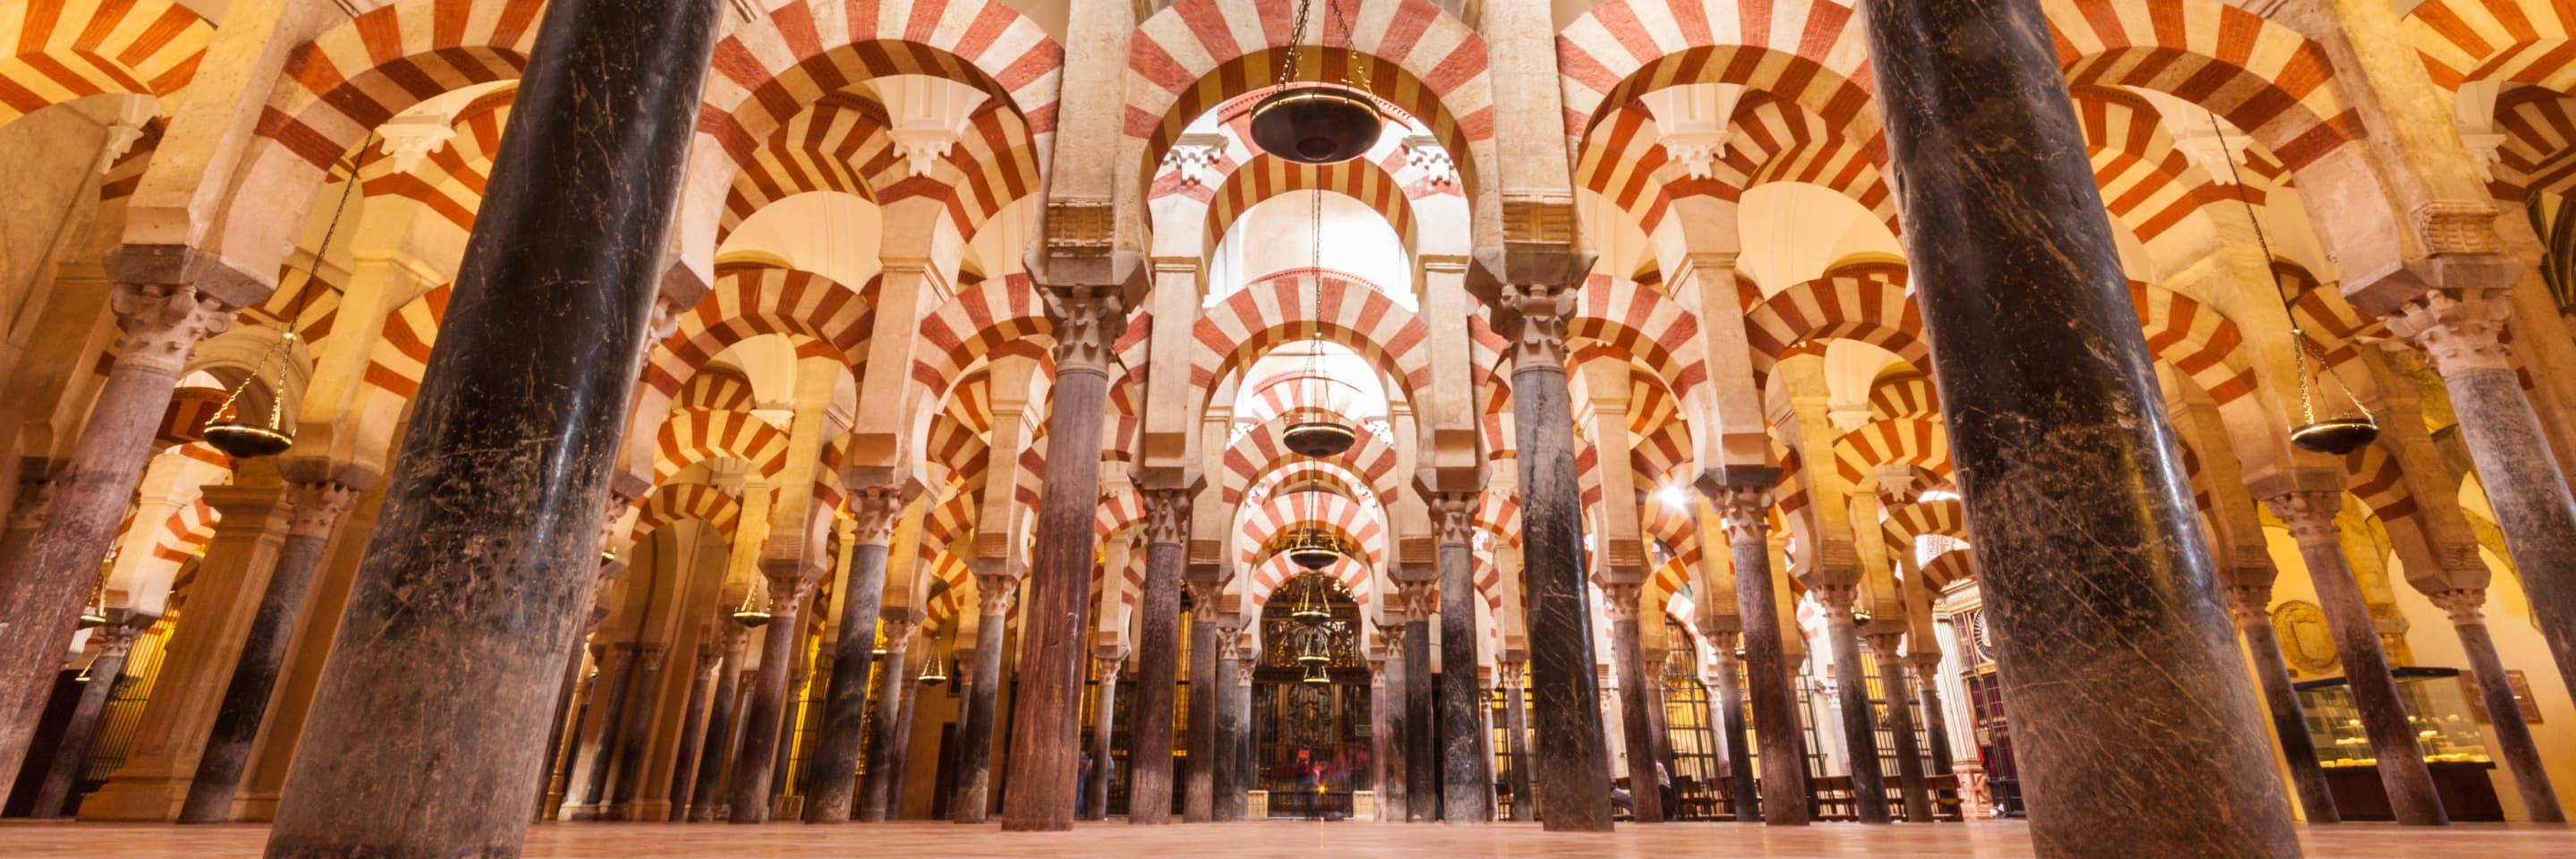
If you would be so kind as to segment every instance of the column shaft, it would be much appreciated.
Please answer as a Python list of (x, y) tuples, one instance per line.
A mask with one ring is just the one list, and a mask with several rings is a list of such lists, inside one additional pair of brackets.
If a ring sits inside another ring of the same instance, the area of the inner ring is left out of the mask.
[(2479, 689), (2481, 700), (2490, 716), (2490, 726), (2496, 749), (2507, 766), (2531, 821), (2562, 824), (2566, 819), (2505, 670), (2479, 609), (2485, 599), (2482, 591), (2454, 591), (2438, 596), (2436, 602), (2447, 609)]
[(697, 754), (698, 760), (687, 819), (691, 822), (713, 822), (727, 799), (724, 790), (739, 722), (741, 665), (746, 635), (740, 626), (727, 619), (718, 622), (726, 625), (726, 651), (718, 669), (707, 733)]
[(850, 821), (857, 789), (858, 763), (866, 722), (869, 678), (881, 604), (887, 557), (895, 517), (901, 512), (901, 500), (890, 490), (876, 489), (860, 493), (864, 500), (853, 499), (853, 510), (862, 509), (843, 589), (839, 628), (822, 726), (808, 784), (804, 818), (808, 823), (844, 823)]
[(1214, 794), (1214, 763), (1217, 752), (1216, 737), (1218, 638), (1217, 627), (1213, 620), (1217, 591), (1214, 587), (1202, 588), (1193, 583), (1192, 635), (1190, 654), (1190, 689), (1187, 761), (1183, 821), (1195, 823), (1212, 821)]
[(775, 773), (775, 759), (784, 745), (785, 718), (792, 693), (790, 677), (803, 598), (802, 586), (793, 579), (771, 579), (770, 618), (762, 632), (763, 651), (743, 719), (743, 735), (734, 759), (728, 821), (737, 824), (763, 824), (770, 818), (772, 784)]
[(1407, 820), (1414, 822), (1437, 821), (1440, 816), (1438, 777), (1438, 739), (1435, 733), (1428, 617), (1429, 611), (1410, 612), (1404, 627), (1402, 641), (1407, 669), (1405, 673), (1404, 700), (1406, 719)]
[(1847, 587), (1836, 605), (1828, 596), (1826, 636), (1834, 664), (1835, 697), (1855, 799), (1856, 816), (1861, 823), (1882, 824), (1892, 821), (1884, 790), (1884, 778), (1855, 619), (1852, 614), (1852, 596)]
[[(1211, 819), (1218, 822), (1242, 821), (1246, 813), (1248, 800), (1245, 791), (1249, 780), (1238, 751), (1243, 744), (1247, 727), (1237, 701), (1238, 691), (1243, 683), (1242, 664), (1232, 653), (1236, 648), (1230, 645), (1218, 648), (1227, 655), (1218, 661), (1216, 679), (1219, 705), (1217, 714)], [(1238, 633), (1233, 627), (1219, 626), (1219, 635), (1231, 643)]]
[(2040, 6), (2033, 0), (1864, 0), (1859, 18), (1865, 22), (1908, 251), (1960, 487), (1976, 531), (1980, 581), (1996, 633), (2005, 697), (2033, 724), (2084, 725), (2083, 732), (2017, 734), (2014, 754), (2032, 806), (2031, 830), (2038, 855), (2099, 855), (2111, 845), (2128, 856), (2288, 857), (2300, 849), (2264, 743), (2246, 728), (2259, 718), (2216, 599), (2211, 571), (2114, 240)]
[(1932, 773), (1937, 774), (1949, 774), (1955, 771), (1945, 713), (1941, 700), (1938, 682), (1939, 654), (1926, 652), (1930, 659), (1918, 659), (1909, 654), (1909, 661), (1915, 673), (1919, 709), (1924, 716), (1927, 738), (1931, 744)]
[(1632, 801), (1633, 820), (1642, 823), (1665, 821), (1656, 771), (1656, 745), (1650, 709), (1654, 705), (1640, 641), (1638, 610), (1639, 587), (1635, 584), (1603, 584), (1604, 599), (1613, 603), (1609, 611), (1626, 752), (1626, 773)]
[(539, 821), (551, 819), (559, 813), (563, 795), (557, 792), (557, 771), (566, 769), (564, 757), (573, 743), (579, 726), (572, 721), (585, 688), (581, 671), (586, 665), (586, 646), (578, 643), (565, 662), (544, 760), (539, 771), (539, 795), (534, 816)]
[(1760, 748), (1759, 816), (1768, 825), (1805, 826), (1810, 822), (1804, 743), (1790, 679), (1792, 669), (1784, 649), (1780, 610), (1774, 583), (1765, 517), (1772, 502), (1769, 494), (1782, 473), (1773, 467), (1735, 467), (1703, 474), (1698, 487), (1719, 509), (1730, 548), (1743, 641), (1742, 669), (1749, 673), (1748, 689), (1756, 739)]
[(709, 718), (708, 711), (715, 683), (711, 675), (719, 663), (720, 654), (702, 643), (699, 659), (695, 664), (687, 694), (681, 729), (674, 746), (676, 757), (668, 792), (670, 808), (666, 819), (670, 822), (686, 822), (696, 783), (695, 776)]
[(2235, 612), (2274, 730), (2292, 774), (2292, 785), (2310, 826), (2340, 823), (2340, 816), (2304, 716), (2304, 710), (2296, 692), (2267, 610), (2269, 588), (2264, 588), (2258, 593), (2247, 593), (2241, 589), (2230, 597), (2236, 601)]
[(1104, 658), (1100, 664), (1100, 678), (1095, 691), (1094, 708), (1094, 721), (1089, 753), (1091, 764), (1084, 790), (1084, 819), (1098, 821), (1107, 820), (1110, 778), (1114, 757), (1113, 734), (1120, 659)]
[(1512, 663), (1506, 669), (1505, 677), (1507, 749), (1511, 762), (1510, 788), (1513, 796), (1512, 819), (1517, 822), (1530, 822), (1538, 819), (1531, 770), (1531, 759), (1527, 745), (1529, 725), (1522, 676), (1523, 665)]
[(1720, 634), (1715, 662), (1715, 684), (1709, 697), (1716, 717), (1709, 722), (1720, 730), (1727, 757), (1732, 812), (1738, 822), (1754, 822), (1762, 819), (1754, 772), (1748, 724), (1744, 716), (1745, 698), (1743, 692), (1740, 666), (1735, 655), (1736, 643), (1727, 639), (1738, 637)]
[(1871, 648), (1883, 686), (1886, 700), (1888, 726), (1895, 746), (1901, 795), (1908, 822), (1928, 823), (1933, 821), (1928, 784), (1922, 762), (1921, 749), (1915, 734), (1907, 667), (1898, 653), (1899, 635), (1880, 635), (1872, 637)]
[(1523, 507), (1523, 568), (1530, 658), (1529, 680), (1534, 687), (1539, 735), (1548, 739), (1538, 747), (1537, 786), (1545, 812), (1543, 826), (1550, 831), (1609, 831), (1613, 822), (1607, 786), (1612, 783), (1602, 721), (1584, 557), (1581, 491), (1575, 457), (1565, 359), (1564, 323), (1573, 310), (1574, 294), (1570, 286), (1511, 285), (1504, 302), (1519, 312), (1519, 330), (1512, 353), (1516, 454)]
[(618, 751), (629, 691), (633, 687), (635, 647), (632, 643), (608, 646), (594, 685), (594, 696), (600, 710), (599, 730), (586, 745), (584, 756), (589, 767), (582, 772), (584, 783), (578, 795), (576, 816), (593, 819), (604, 813), (610, 777)]
[(634, 803), (639, 795), (653, 726), (655, 705), (658, 699), (669, 645), (663, 641), (639, 644), (638, 656), (618, 736), (618, 752), (615, 761), (615, 779), (608, 803), (601, 815), (603, 819), (635, 820)]
[(983, 612), (978, 631), (974, 668), (964, 691), (963, 711), (958, 732), (958, 768), (949, 807), (952, 823), (981, 824), (988, 821), (991, 809), (989, 789), (999, 687), (1002, 683), (1002, 660), (1010, 594), (1017, 580), (994, 580), (998, 577), (979, 577)]
[(859, 816), (863, 822), (883, 822), (897, 797), (892, 796), (902, 700), (913, 680), (907, 659), (908, 647), (913, 628), (910, 622), (888, 621), (886, 656), (881, 659), (873, 707), (875, 721), (866, 748), (866, 764)]
[[(1479, 681), (1477, 602), (1470, 545), (1464, 532), (1450, 538), (1447, 508), (1443, 510), (1443, 538), (1439, 545), (1442, 672), (1439, 697), (1444, 821), (1452, 823), (1481, 823), (1493, 820), (1492, 781), (1483, 714), (1484, 696)], [(1460, 520), (1473, 508), (1461, 503)], [(1470, 521), (1459, 528), (1473, 527)]]
[(60, 818), (81, 770), (87, 765), (90, 749), (103, 716), (105, 704), (122, 678), (123, 668), (139, 631), (130, 625), (113, 623), (94, 632), (101, 642), (100, 652), (88, 667), (80, 695), (64, 729), (29, 816), (37, 819)]
[(2264, 500), (2290, 527), (2324, 613), (2357, 711), (2378, 763), (2375, 767), (2397, 821), (2405, 825), (2445, 825), (2448, 821), (2389, 667), (2370, 611), (2341, 545), (2335, 515), (2340, 499), (2336, 490), (2290, 492)]
[(1408, 793), (1409, 763), (1406, 747), (1408, 721), (1405, 706), (1406, 674), (1411, 670), (1403, 658), (1400, 625), (1391, 628), (1393, 641), (1386, 648), (1391, 654), (1384, 660), (1380, 673), (1384, 682), (1373, 690), (1373, 708), (1379, 719), (1378, 734), (1383, 741), (1377, 755), (1379, 766), (1379, 802), (1383, 812), (1380, 817), (1381, 822), (1404, 822), (1410, 817), (1411, 809)]
[(901, 809), (906, 793), (908, 762), (912, 733), (917, 717), (917, 707), (923, 690), (917, 685), (907, 684), (898, 712), (896, 737), (890, 762), (888, 819), (899, 819), (904, 816)]
[[(1184, 548), (1178, 541), (1184, 531), (1176, 522), (1163, 538), (1148, 539), (1145, 589), (1138, 609), (1137, 688), (1132, 713), (1128, 808), (1129, 824), (1169, 824), (1172, 800), (1174, 728), (1177, 700), (1180, 608), (1179, 603), (1181, 567), (1185, 559)], [(1164, 515), (1186, 523), (1184, 500), (1167, 501)], [(1155, 495), (1148, 493), (1149, 529), (1155, 512)]]

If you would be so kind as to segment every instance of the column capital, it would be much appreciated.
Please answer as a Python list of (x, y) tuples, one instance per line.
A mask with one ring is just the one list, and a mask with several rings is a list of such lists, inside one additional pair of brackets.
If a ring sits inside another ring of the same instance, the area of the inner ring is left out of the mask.
[(1634, 622), (1639, 620), (1642, 610), (1641, 602), (1641, 582), (1595, 580), (1604, 597), (1604, 611), (1612, 622)]
[(1523, 688), (1526, 665), (1524, 661), (1497, 661), (1496, 666), (1499, 684), (1505, 689), (1517, 692)]
[(1434, 578), (1397, 580), (1399, 596), (1403, 604), (1403, 608), (1409, 620), (1426, 620), (1439, 610), (1439, 581)]
[(2304, 546), (2330, 544), (2338, 538), (2335, 516), (2341, 506), (2341, 492), (2321, 489), (2300, 489), (2269, 495), (2262, 502), (2284, 523), (2295, 540)]
[(1880, 629), (1868, 633), (1863, 636), (1875, 654), (1884, 662), (1894, 662), (1899, 656), (1904, 636), (1903, 630), (1890, 630)]
[(669, 645), (665, 642), (648, 642), (637, 645), (637, 652), (639, 667), (647, 671), (659, 670), (663, 666), (669, 650)]
[(91, 636), (98, 646), (101, 658), (122, 658), (128, 654), (142, 631), (140, 627), (126, 623), (110, 623), (94, 629)]
[(117, 342), (118, 363), (142, 366), (174, 374), (181, 372), (191, 351), (198, 342), (229, 329), (235, 321), (235, 309), (214, 296), (203, 295), (191, 284), (119, 283), (109, 303), (123, 330)]
[(1225, 584), (1222, 580), (1200, 578), (1185, 578), (1182, 584), (1191, 598), (1194, 622), (1214, 622)]
[(1144, 510), (1144, 534), (1148, 544), (1184, 545), (1188, 535), (1192, 502), (1197, 492), (1197, 487), (1182, 488), (1147, 488), (1141, 490)]
[(1509, 355), (1515, 367), (1543, 366), (1563, 369), (1567, 357), (1566, 321), (1575, 311), (1578, 292), (1576, 285), (1508, 284), (1502, 288), (1502, 302), (1517, 320), (1516, 331), (1509, 348)]
[(909, 610), (882, 611), (879, 620), (881, 626), (885, 652), (890, 656), (906, 653), (914, 635), (922, 625), (922, 621), (913, 616)]
[(2427, 289), (2401, 304), (2382, 319), (2392, 331), (2425, 351), (2436, 373), (2446, 377), (2465, 372), (2488, 370), (2511, 371), (2511, 361), (2503, 341), (2511, 299), (2500, 291)]
[(1854, 622), (1858, 591), (1856, 583), (1836, 582), (1821, 582), (1809, 585), (1809, 591), (1831, 621)]
[(2225, 588), (2228, 607), (2240, 627), (2270, 624), (2269, 605), (2271, 601), (2271, 582), (2258, 583), (2232, 583)]
[(906, 481), (897, 485), (884, 485), (859, 488), (850, 493), (848, 504), (853, 523), (852, 540), (861, 545), (890, 546), (893, 534), (905, 506), (919, 491), (918, 483)]
[(1475, 526), (1474, 515), (1481, 499), (1481, 492), (1446, 491), (1425, 493), (1433, 516), (1433, 522), (1438, 544), (1444, 546), (1451, 545), (1470, 546)]
[(2427, 595), (2432, 602), (2446, 611), (2449, 620), (2455, 626), (2465, 626), (2483, 624), (2482, 607), (2487, 598), (2484, 589), (2453, 589)]
[(976, 574), (975, 578), (977, 586), (977, 601), (979, 613), (988, 619), (1006, 615), (1009, 611), (1015, 596), (1019, 577), (1007, 574)]
[(328, 539), (341, 516), (354, 506), (359, 494), (358, 490), (340, 483), (326, 481), (288, 484), (285, 495), (290, 510), (288, 536)]
[(1120, 286), (1073, 286), (1042, 288), (1047, 314), (1053, 323), (1055, 340), (1054, 355), (1059, 376), (1069, 372), (1091, 372), (1105, 375), (1113, 357), (1113, 343), (1125, 329), (1125, 309)]

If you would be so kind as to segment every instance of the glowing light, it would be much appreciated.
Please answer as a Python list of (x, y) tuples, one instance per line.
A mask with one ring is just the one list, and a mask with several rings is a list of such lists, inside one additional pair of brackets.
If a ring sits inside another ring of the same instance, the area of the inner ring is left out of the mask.
[(1688, 497), (1686, 490), (1678, 484), (1663, 486), (1656, 494), (1657, 499), (1667, 506), (1677, 508), (1687, 507)]
[(1953, 491), (1945, 489), (1932, 489), (1924, 492), (1919, 496), (1919, 501), (1949, 501), (1960, 500), (1961, 496)]

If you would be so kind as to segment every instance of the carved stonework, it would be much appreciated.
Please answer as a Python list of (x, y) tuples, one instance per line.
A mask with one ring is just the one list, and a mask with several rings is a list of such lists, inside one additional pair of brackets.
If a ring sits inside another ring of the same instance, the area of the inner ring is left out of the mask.
[(1474, 516), (1480, 497), (1479, 493), (1461, 492), (1431, 493), (1429, 499), (1439, 545), (1469, 545), (1474, 531)]
[(2485, 370), (2510, 371), (2511, 365), (2503, 339), (2510, 306), (2502, 295), (2455, 294), (2441, 290), (2428, 290), (2402, 306), (2384, 320), (2391, 330), (2424, 350), (2436, 372), (2446, 377), (2464, 372)]
[(235, 320), (234, 310), (215, 298), (201, 296), (192, 285), (120, 284), (111, 299), (111, 307), (124, 328), (117, 345), (119, 363), (146, 367), (174, 374), (181, 372), (191, 350), (198, 342), (229, 329)]
[(1114, 203), (1108, 198), (1060, 197), (1051, 201), (1047, 209), (1046, 240), (1049, 250), (1057, 252), (1105, 252), (1113, 246), (1115, 235)]
[(2328, 491), (2293, 491), (2264, 499), (2264, 503), (2286, 526), (2291, 536), (2302, 545), (2332, 544), (2339, 538), (2334, 517), (2340, 506), (2340, 493)]
[(40, 527), (48, 511), (56, 483), (48, 479), (21, 480), (18, 496), (9, 514), (6, 525), (7, 530), (32, 530)]
[(1560, 194), (1534, 195), (1511, 194), (1507, 192), (1503, 203), (1503, 234), (1506, 242), (1518, 244), (1534, 244), (1558, 247), (1569, 247), (1579, 244), (1580, 238), (1575, 209), (1571, 196)]
[(2226, 587), (2226, 596), (2231, 613), (2240, 627), (2251, 627), (2257, 625), (2268, 625), (2271, 620), (2271, 589), (2269, 585), (2248, 585), (2238, 584)]
[(1186, 135), (1173, 145), (1166, 155), (1165, 164), (1176, 172), (1183, 185), (1207, 185), (1212, 177), (1211, 173), (1222, 152), (1222, 139), (1211, 135)]
[(1516, 695), (1522, 690), (1526, 664), (1522, 661), (1505, 661), (1497, 663), (1500, 686)]
[(1518, 334), (1510, 347), (1510, 356), (1515, 367), (1546, 366), (1563, 368), (1567, 356), (1565, 324), (1576, 308), (1577, 290), (1572, 286), (1514, 284), (1504, 288), (1503, 299), (1519, 316)]
[(1851, 622), (1855, 620), (1855, 611), (1857, 600), (1857, 589), (1855, 585), (1846, 583), (1824, 583), (1813, 585), (1809, 589), (1811, 594), (1830, 620), (1836, 622)]
[(2424, 203), (2408, 214), (2430, 254), (2492, 254), (2500, 252), (2500, 240), (2493, 226), (2497, 213), (2493, 204), (2484, 202), (2435, 200)]
[(859, 544), (878, 546), (890, 545), (896, 525), (901, 515), (905, 502), (902, 491), (896, 487), (868, 487), (850, 493), (849, 505), (853, 524), (852, 539)]
[(1408, 167), (1422, 173), (1421, 181), (1433, 187), (1451, 187), (1456, 185), (1459, 177), (1452, 156), (1434, 138), (1427, 135), (1408, 136), (1404, 142)]
[(2339, 663), (2339, 657), (2322, 609), (2314, 603), (2292, 600), (2273, 608), (2271, 615), (2272, 623), (2278, 632), (2277, 639), (2286, 661), (2301, 672), (2311, 674), (2323, 674), (2333, 672)]
[(327, 539), (341, 516), (353, 506), (359, 494), (357, 490), (334, 482), (292, 483), (285, 490), (290, 512), (288, 534), (292, 536)]
[(1191, 501), (1195, 493), (1186, 489), (1143, 489), (1144, 533), (1147, 544), (1182, 545), (1186, 538), (1190, 519)]
[(1185, 580), (1183, 585), (1191, 600), (1191, 610), (1194, 623), (1212, 623), (1216, 620), (1218, 603), (1224, 588), (1223, 581), (1201, 580)]
[(1425, 620), (1437, 613), (1439, 606), (1439, 589), (1436, 580), (1425, 579), (1399, 582), (1399, 595), (1408, 618), (1412, 620)]
[(1742, 486), (1721, 486), (1712, 488), (1709, 492), (1711, 499), (1716, 505), (1722, 527), (1730, 544), (1765, 541), (1767, 535), (1766, 511), (1772, 505), (1769, 488)]
[(988, 619), (1008, 614), (1016, 594), (1018, 578), (1007, 575), (976, 575), (977, 599), (979, 613)]
[(1602, 582), (1597, 584), (1603, 595), (1603, 610), (1612, 623), (1635, 622), (1639, 619), (1641, 610), (1640, 600), (1641, 584), (1630, 582)]
[(2483, 625), (2482, 607), (2487, 597), (2483, 589), (2452, 589), (2430, 595), (2431, 602), (2445, 610), (2450, 622), (2456, 626)]
[(668, 649), (668, 644), (657, 642), (641, 645), (638, 650), (638, 667), (647, 672), (659, 670), (664, 664)]
[(1901, 632), (1880, 632), (1863, 636), (1873, 655), (1882, 661), (1891, 661), (1900, 654), (1903, 636)]
[(913, 636), (921, 626), (921, 622), (907, 615), (900, 617), (887, 617), (881, 619), (881, 626), (884, 639), (884, 649), (889, 663), (899, 662), (901, 657), (907, 650)]
[(122, 658), (129, 654), (133, 645), (138, 639), (141, 629), (125, 623), (112, 623), (95, 629), (92, 634), (92, 641), (98, 646), (100, 659)]
[(1077, 287), (1044, 290), (1048, 315), (1054, 325), (1055, 346), (1054, 353), (1059, 376), (1068, 372), (1087, 371), (1105, 374), (1112, 359), (1112, 343), (1125, 328), (1124, 302), (1114, 288)]

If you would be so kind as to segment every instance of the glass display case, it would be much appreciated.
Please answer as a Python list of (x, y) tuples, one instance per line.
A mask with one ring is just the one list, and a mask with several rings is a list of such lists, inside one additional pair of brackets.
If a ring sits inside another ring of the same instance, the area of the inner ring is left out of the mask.
[[(2445, 806), (2453, 820), (2502, 820), (2502, 812), (2487, 772), (2494, 767), (2458, 669), (2405, 666), (2391, 671), (2410, 723), (2415, 727), (2418, 750), (2430, 769)], [(2365, 732), (2347, 680), (2339, 677), (2296, 683), (2308, 730), (2342, 815), (2347, 820), (2391, 819), (2386, 796), (2377, 776), (2376, 755)]]

